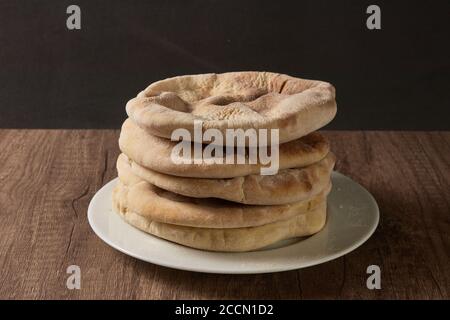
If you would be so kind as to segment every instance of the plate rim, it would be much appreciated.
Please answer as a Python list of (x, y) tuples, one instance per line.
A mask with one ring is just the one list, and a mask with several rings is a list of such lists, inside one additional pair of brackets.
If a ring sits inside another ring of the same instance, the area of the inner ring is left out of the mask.
[[(120, 252), (136, 259), (175, 270), (215, 274), (257, 274), (272, 273), (296, 270), (310, 267), (331, 261), (343, 256), (357, 249), (369, 239), (375, 232), (379, 224), (380, 216), (379, 207), (373, 195), (365, 188), (357, 182), (345, 175), (337, 171), (332, 171), (332, 177), (345, 179), (361, 188), (367, 198), (366, 201), (370, 201), (374, 208), (373, 217), (375, 221), (369, 228), (367, 233), (350, 246), (340, 251), (319, 259), (315, 259), (308, 262), (304, 262), (300, 265), (278, 265), (271, 267), (265, 267), (259, 270), (236, 270), (203, 268), (202, 266), (192, 267), (181, 265), (175, 265), (171, 263), (166, 263), (160, 259), (152, 259), (133, 252), (115, 243), (93, 222), (93, 206), (102, 191), (105, 192), (105, 188), (117, 182), (118, 177), (111, 180), (102, 186), (94, 195), (89, 203), (87, 214), (89, 225), (94, 232), (100, 239), (111, 247)], [(228, 252), (216, 252), (206, 251), (188, 247), (159, 238), (133, 227), (137, 231), (141, 233), (145, 236), (151, 237), (159, 241), (169, 242), (184, 249), (203, 251), (212, 254), (236, 254), (236, 252), (226, 253)], [(128, 223), (119, 216), (122, 223), (126, 224)], [(281, 248), (267, 250), (267, 252), (274, 250), (281, 249)], [(245, 252), (239, 252), (239, 254), (245, 254)], [(318, 234), (323, 231), (319, 231)]]

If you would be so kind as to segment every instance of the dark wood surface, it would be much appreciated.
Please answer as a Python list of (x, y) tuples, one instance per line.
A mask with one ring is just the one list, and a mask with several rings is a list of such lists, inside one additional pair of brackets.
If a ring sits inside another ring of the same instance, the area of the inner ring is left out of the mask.
[[(326, 131), (338, 158), (337, 169), (365, 186), (377, 199), (381, 213), (380, 225), (370, 240), (352, 253), (328, 263), (296, 271), (258, 275), (223, 275), (205, 274), (174, 270), (146, 263), (127, 256), (113, 249), (101, 241), (89, 227), (86, 214), (89, 201), (99, 188), (116, 176), (115, 161), (119, 153), (117, 144), (118, 130), (8, 130), (0, 130), (0, 298), (13, 299), (21, 298), (38, 299), (92, 299), (175, 299), (179, 298), (206, 299), (282, 298), (286, 299), (319, 298), (368, 299), (403, 298), (448, 299), (450, 288), (450, 132), (339, 132)], [(371, 291), (366, 288), (366, 267), (372, 264), (380, 265), (382, 289)], [(81, 290), (66, 289), (66, 267), (73, 264), (81, 266)]]

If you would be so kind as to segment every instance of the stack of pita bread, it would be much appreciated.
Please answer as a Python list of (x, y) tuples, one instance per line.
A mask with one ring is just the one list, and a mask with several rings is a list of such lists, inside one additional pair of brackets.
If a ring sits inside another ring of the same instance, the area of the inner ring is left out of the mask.
[[(122, 152), (117, 161), (119, 181), (113, 192), (113, 204), (116, 211), (130, 224), (152, 235), (187, 246), (203, 250), (236, 252), (260, 249), (285, 239), (308, 236), (320, 231), (326, 222), (326, 199), (331, 187), (330, 177), (335, 161), (328, 142), (317, 130), (331, 121), (336, 113), (335, 91), (333, 86), (325, 82), (300, 79), (280, 74), (265, 72), (233, 72), (221, 74), (209, 74), (175, 77), (153, 83), (126, 104), (128, 118), (123, 124), (118, 145)], [(279, 172), (274, 175), (260, 175), (261, 163), (232, 164), (204, 163), (176, 164), (171, 160), (171, 151), (178, 142), (170, 140), (172, 132), (179, 127), (188, 130), (194, 138), (194, 120), (202, 120), (202, 130), (213, 128), (225, 133), (225, 129), (279, 129)]]

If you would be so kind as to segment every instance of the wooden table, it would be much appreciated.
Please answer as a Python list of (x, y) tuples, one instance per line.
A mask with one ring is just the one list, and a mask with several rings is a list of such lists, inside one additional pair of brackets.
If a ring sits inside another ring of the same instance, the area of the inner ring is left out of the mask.
[[(243, 299), (252, 298), (273, 299), (332, 298), (355, 299), (402, 298), (449, 299), (450, 288), (450, 132), (355, 132), (330, 131), (326, 133), (338, 158), (337, 170), (349, 176), (367, 188), (377, 200), (381, 211), (381, 220), (378, 229), (369, 241), (352, 253), (328, 263), (296, 271), (258, 275), (224, 275), (204, 274), (174, 270), (139, 261), (112, 249), (95, 235), (88, 224), (86, 213), (89, 201), (99, 188), (116, 176), (115, 161), (119, 153), (117, 142), (119, 132), (114, 130), (15, 130), (3, 129), (0, 133), (0, 298), (61, 299), (181, 299)], [(66, 268), (72, 264), (81, 266), (81, 290), (67, 290), (66, 285)], [(381, 267), (381, 290), (367, 290), (366, 285), (366, 267), (373, 264)]]

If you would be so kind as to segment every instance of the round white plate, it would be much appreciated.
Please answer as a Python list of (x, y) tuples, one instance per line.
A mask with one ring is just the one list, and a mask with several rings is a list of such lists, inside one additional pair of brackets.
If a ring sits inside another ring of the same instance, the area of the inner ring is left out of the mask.
[(111, 201), (112, 190), (118, 179), (113, 180), (101, 188), (93, 197), (88, 207), (88, 220), (93, 230), (101, 239), (114, 248), (126, 254), (139, 259), (166, 267), (199, 272), (234, 274), (247, 274), (277, 272), (307, 267), (330, 261), (346, 254), (357, 248), (369, 238), (376, 229), (379, 219), (379, 210), (376, 202), (369, 192), (351, 179), (334, 171), (332, 175), (333, 188), (328, 198), (328, 216), (326, 225), (320, 232), (306, 239), (299, 241), (288, 241), (268, 249), (242, 253), (225, 253), (204, 251), (190, 248), (167, 241), (145, 233), (126, 223), (118, 214), (113, 211)]

